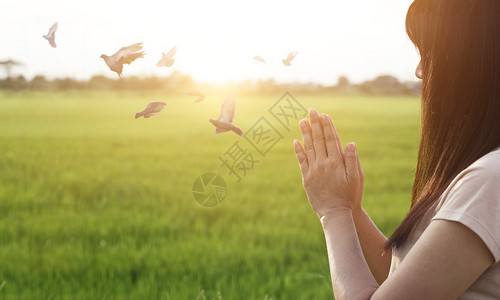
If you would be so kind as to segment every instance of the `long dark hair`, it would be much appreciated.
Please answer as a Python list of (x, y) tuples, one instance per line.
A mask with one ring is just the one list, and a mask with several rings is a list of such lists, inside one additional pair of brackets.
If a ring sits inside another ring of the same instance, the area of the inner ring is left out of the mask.
[(446, 188), (457, 175), (476, 160), (500, 145), (500, 0), (415, 0), (409, 8), (406, 21), (406, 30), (409, 37), (419, 51), (423, 70), (422, 79), (422, 129), (410, 209), (406, 217), (392, 235), (386, 245), (386, 249), (402, 245), (430, 207), (435, 203)]

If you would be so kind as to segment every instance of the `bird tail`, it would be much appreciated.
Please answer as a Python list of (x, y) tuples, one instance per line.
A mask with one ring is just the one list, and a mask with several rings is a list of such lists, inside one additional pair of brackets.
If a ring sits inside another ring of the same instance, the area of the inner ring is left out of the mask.
[(243, 131), (239, 128), (235, 126), (232, 126), (231, 130), (240, 136), (243, 136)]
[(136, 119), (142, 116), (143, 114), (140, 112), (135, 114), (135, 119)]

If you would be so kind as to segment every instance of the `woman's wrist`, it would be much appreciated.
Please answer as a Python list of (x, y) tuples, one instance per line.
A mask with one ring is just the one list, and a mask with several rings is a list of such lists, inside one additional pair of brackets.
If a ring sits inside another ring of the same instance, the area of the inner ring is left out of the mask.
[(361, 206), (353, 208), (352, 212), (353, 218), (356, 221), (361, 219), (364, 212), (363, 208)]
[(353, 211), (351, 208), (347, 207), (338, 207), (340, 208), (333, 209), (318, 216), (323, 228), (332, 220), (341, 217), (345, 217), (343, 216), (349, 215), (353, 218)]

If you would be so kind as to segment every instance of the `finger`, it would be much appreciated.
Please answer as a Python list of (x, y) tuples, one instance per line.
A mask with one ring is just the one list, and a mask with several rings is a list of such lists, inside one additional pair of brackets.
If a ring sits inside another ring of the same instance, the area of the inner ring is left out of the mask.
[(307, 158), (309, 163), (311, 163), (315, 161), (315, 152), (312, 139), (311, 129), (309, 123), (308, 119), (304, 119), (300, 121), (300, 127), (303, 139), (304, 146)]
[(326, 158), (326, 149), (323, 132), (323, 127), (321, 123), (320, 116), (316, 109), (310, 108), (309, 113), (312, 125), (312, 138), (317, 159), (322, 159)]
[(303, 177), (307, 174), (308, 168), (308, 162), (307, 158), (306, 153), (300, 142), (298, 140), (294, 140), (294, 148), (298, 162), (299, 162), (300, 169)]
[(364, 174), (361, 166), (359, 154), (357, 150), (356, 151), (357, 164), (358, 170), (358, 174), (361, 178), (363, 183), (364, 179)]
[(328, 156), (334, 159), (340, 159), (344, 160), (345, 158), (344, 151), (341, 144), (339, 137), (332, 120), (329, 115), (325, 114), (325, 119), (323, 122), (325, 123), (324, 128), (325, 136), (328, 136), (328, 139), (325, 138), (326, 143), (327, 141)]
[(332, 119), (330, 115), (327, 115), (332, 128), (335, 135), (335, 140), (336, 140), (339, 153), (341, 153), (343, 159), (345, 159), (345, 153), (343, 148), (339, 137), (335, 127)]
[(332, 127), (330, 122), (326, 114), (321, 114), (321, 121), (323, 125), (324, 137), (327, 152), (327, 156), (330, 157), (338, 157), (338, 151), (339, 153), (338, 145), (335, 133), (334, 132), (334, 128)]
[(345, 166), (347, 175), (347, 179), (350, 180), (357, 179), (359, 176), (358, 172), (359, 170), (358, 163), (357, 165), (358, 160), (356, 150), (356, 144), (354, 143), (348, 143), (346, 147), (345, 157)]

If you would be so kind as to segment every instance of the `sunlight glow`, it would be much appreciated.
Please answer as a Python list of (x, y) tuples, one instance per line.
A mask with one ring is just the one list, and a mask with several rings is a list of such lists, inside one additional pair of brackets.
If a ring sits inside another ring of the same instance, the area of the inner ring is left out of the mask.
[[(169, 75), (174, 69), (190, 75), (196, 80), (211, 82), (242, 81), (248, 79), (261, 79), (274, 78), (280, 81), (310, 81), (332, 85), (340, 75), (347, 75), (352, 81), (361, 81), (382, 74), (392, 74), (403, 80), (414, 80), (414, 70), (419, 58), (404, 31), (405, 15), (411, 0), (396, 1), (382, 0), (335, 1), (237, 1), (225, 0), (203, 1), (121, 1), (3, 0), (0, 11), (0, 36), (2, 40), (0, 60), (10, 58), (24, 62), (26, 66), (16, 72), (30, 77), (41, 73), (50, 77), (63, 77), (67, 76), (85, 79), (97, 74), (115, 77), (99, 57), (102, 53), (111, 55), (121, 47), (143, 41), (146, 54), (144, 58), (124, 67), (124, 76), (137, 75)], [(175, 64), (170, 68), (160, 68), (155, 65), (161, 57), (161, 52), (165, 52), (177, 45)], [(55, 21), (60, 25), (56, 37), (57, 48), (51, 48), (42, 36)], [(290, 51), (299, 51), (291, 67), (286, 67), (280, 62)], [(262, 56), (268, 63), (264, 64), (251, 58), (256, 55)]]

